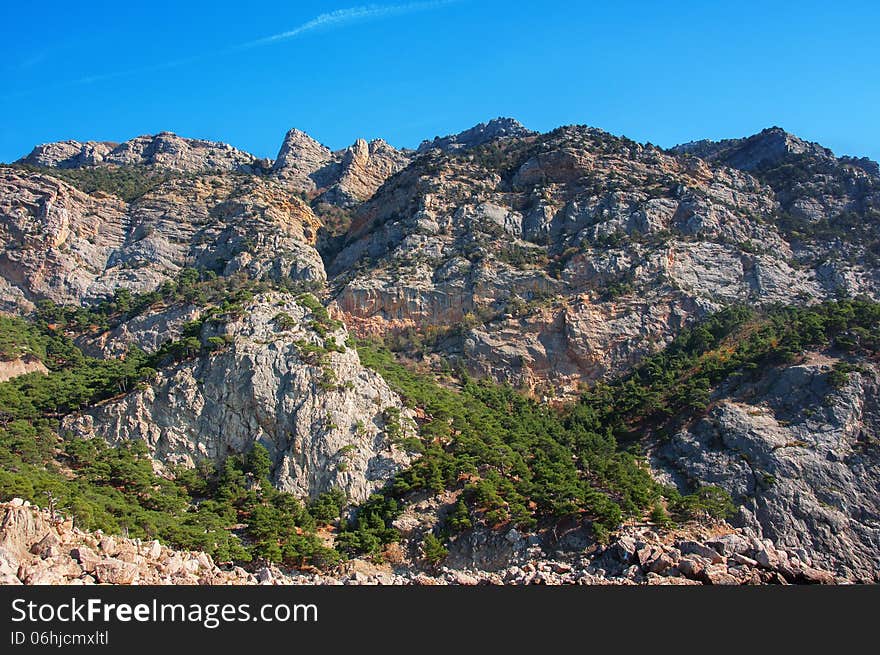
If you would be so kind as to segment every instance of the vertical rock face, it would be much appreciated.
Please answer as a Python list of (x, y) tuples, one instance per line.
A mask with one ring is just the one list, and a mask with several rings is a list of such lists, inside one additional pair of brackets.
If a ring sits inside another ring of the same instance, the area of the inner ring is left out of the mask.
[[(230, 454), (249, 451), (256, 442), (266, 446), (273, 460), (273, 481), (281, 490), (312, 496), (335, 487), (343, 489), (353, 501), (363, 501), (409, 461), (409, 455), (391, 441), (388, 421), (395, 421), (395, 432), (411, 433), (414, 428), (411, 413), (377, 374), (361, 366), (355, 349), (324, 350), (347, 340), (347, 333), (341, 328), (323, 338), (306, 326), (311, 315), (290, 296), (281, 294), (258, 295), (239, 317), (219, 327), (207, 327), (204, 337), (221, 335), (230, 345), (219, 353), (163, 370), (150, 387), (65, 420), (66, 428), (84, 438), (101, 437), (111, 442), (144, 439), (157, 461), (188, 465), (206, 459), (221, 462)], [(279, 327), (277, 315), (286, 315), (285, 327)]]
[(368, 142), (360, 138), (351, 146), (336, 154), (338, 161), (335, 171), (335, 179), (329, 189), (322, 194), (320, 199), (331, 204), (342, 206), (353, 206), (371, 197), (387, 179), (404, 168), (410, 161), (409, 155), (395, 149), (380, 139)]
[(878, 403), (878, 366), (867, 365), (839, 390), (828, 385), (828, 373), (835, 360), (814, 353), (804, 364), (781, 369), (770, 369), (759, 383), (731, 384), (719, 394), (707, 416), (677, 434), (655, 452), (653, 465), (675, 480), (717, 485), (729, 491), (741, 506), (735, 523), (780, 547), (799, 553), (802, 560), (846, 578), (876, 582), (880, 564), (880, 456), (877, 446), (880, 430), (880, 407)]
[[(105, 270), (112, 254), (125, 243), (127, 227), (124, 203), (114, 198), (96, 198), (82, 193), (66, 184), (48, 176), (0, 168), (0, 271), (5, 289), (3, 299), (5, 309), (28, 308), (32, 299), (49, 298), (61, 302), (78, 302), (91, 296), (97, 279)], [(155, 280), (145, 279), (143, 283), (148, 286), (155, 285)]]

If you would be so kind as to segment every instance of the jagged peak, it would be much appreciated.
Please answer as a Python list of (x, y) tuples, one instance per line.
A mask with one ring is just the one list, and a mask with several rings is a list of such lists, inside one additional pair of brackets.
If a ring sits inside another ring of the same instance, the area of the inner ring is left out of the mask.
[(306, 168), (311, 171), (315, 170), (330, 160), (332, 155), (331, 150), (303, 131), (297, 128), (291, 128), (285, 136), (273, 166), (273, 171), (277, 172), (292, 168)]

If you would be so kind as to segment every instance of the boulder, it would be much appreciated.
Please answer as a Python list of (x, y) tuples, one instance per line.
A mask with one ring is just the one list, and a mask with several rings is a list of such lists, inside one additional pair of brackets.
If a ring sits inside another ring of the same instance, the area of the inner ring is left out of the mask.
[(95, 575), (98, 581), (103, 584), (126, 585), (134, 584), (138, 581), (139, 571), (138, 567), (133, 564), (112, 558), (106, 558), (95, 565)]
[(687, 540), (677, 543), (677, 547), (682, 554), (689, 554), (698, 555), (709, 560), (713, 563), (719, 563), (723, 561), (723, 558), (719, 552), (712, 548), (696, 541)]

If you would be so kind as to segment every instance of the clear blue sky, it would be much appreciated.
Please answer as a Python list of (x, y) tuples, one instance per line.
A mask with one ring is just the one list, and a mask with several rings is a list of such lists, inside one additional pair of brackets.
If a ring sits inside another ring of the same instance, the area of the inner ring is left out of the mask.
[(535, 2), (461, 0), (456, 2), (247, 2), (224, 0), (125, 2), (3, 1), (0, 10), (0, 162), (25, 155), (34, 144), (67, 138), (121, 141), (138, 135), (168, 130), (187, 136), (225, 141), (261, 156), (274, 157), (287, 129), (298, 126), (332, 148), (344, 147), (358, 137), (382, 137), (394, 145), (415, 147), (421, 139), (454, 132), (496, 116), (512, 116), (541, 132), (563, 124), (584, 123), (664, 146), (695, 139), (744, 136), (774, 124), (832, 148), (837, 153), (880, 157), (880, 3), (875, 1), (833, 2), (719, 2), (559, 1)]

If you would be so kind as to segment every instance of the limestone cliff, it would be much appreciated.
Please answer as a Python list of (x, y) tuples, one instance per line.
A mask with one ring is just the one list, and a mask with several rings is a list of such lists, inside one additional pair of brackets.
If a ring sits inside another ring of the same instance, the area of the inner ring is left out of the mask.
[(773, 189), (746, 173), (684, 155), (674, 155), (585, 127), (566, 127), (547, 134), (498, 138), (485, 146), (449, 153), (434, 149), (421, 156), (357, 209), (346, 243), (328, 264), (338, 306), (353, 328), (368, 334), (428, 326), (447, 335), (440, 348), (444, 355), (460, 359), (473, 371), (554, 394), (575, 389), (578, 383), (619, 373), (662, 346), (687, 322), (730, 303), (810, 302), (839, 292), (878, 294), (878, 269), (828, 256), (799, 258), (803, 240), (793, 247), (787, 232), (776, 225), (781, 208)]
[(318, 201), (340, 206), (353, 206), (371, 197), (385, 180), (402, 169), (409, 163), (410, 157), (406, 152), (397, 150), (379, 138), (368, 143), (360, 138), (350, 147), (333, 152), (299, 130), (293, 129), (287, 133), (272, 169), (274, 175), (296, 190), (312, 194)]

